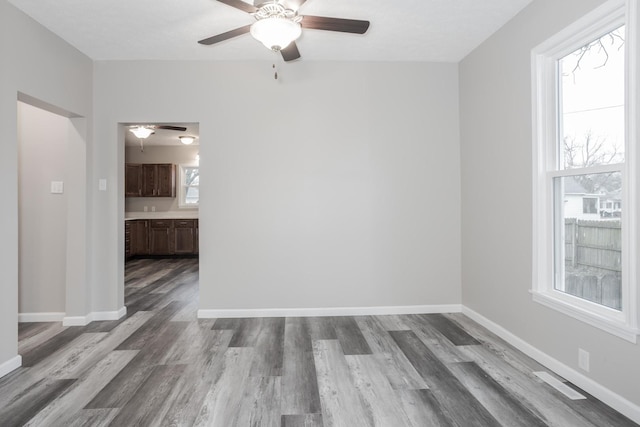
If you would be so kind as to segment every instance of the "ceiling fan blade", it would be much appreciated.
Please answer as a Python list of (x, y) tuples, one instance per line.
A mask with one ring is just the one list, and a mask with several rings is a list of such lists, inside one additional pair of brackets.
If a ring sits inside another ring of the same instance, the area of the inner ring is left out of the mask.
[(182, 127), (165, 125), (159, 125), (161, 126), (157, 126), (154, 128), (159, 129), (170, 130), (181, 131), (183, 132), (187, 130), (187, 128), (186, 127)]
[(245, 2), (241, 0), (216, 0), (218, 1), (225, 4), (230, 6), (241, 10), (248, 13), (253, 13), (257, 12), (258, 8), (253, 5)]
[(210, 45), (229, 39), (248, 33), (250, 30), (251, 25), (247, 25), (242, 27), (241, 27), (205, 39), (198, 41), (198, 43), (205, 45)]
[(326, 17), (304, 15), (300, 23), (303, 28), (323, 30), (360, 34), (364, 34), (368, 29), (370, 25), (369, 21), (346, 19)]
[(301, 57), (300, 53), (297, 46), (295, 42), (291, 42), (286, 48), (280, 51), (285, 62), (286, 61), (292, 61)]

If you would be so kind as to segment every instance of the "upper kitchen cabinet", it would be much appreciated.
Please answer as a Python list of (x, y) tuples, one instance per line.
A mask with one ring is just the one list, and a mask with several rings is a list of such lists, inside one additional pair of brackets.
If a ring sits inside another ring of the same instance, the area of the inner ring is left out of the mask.
[(175, 165), (171, 164), (142, 164), (143, 184), (142, 191), (143, 197), (175, 197), (176, 186), (175, 183)]
[(176, 169), (174, 164), (128, 164), (125, 165), (125, 197), (175, 197), (176, 193), (175, 171)]
[(142, 164), (125, 164), (125, 197), (142, 197)]

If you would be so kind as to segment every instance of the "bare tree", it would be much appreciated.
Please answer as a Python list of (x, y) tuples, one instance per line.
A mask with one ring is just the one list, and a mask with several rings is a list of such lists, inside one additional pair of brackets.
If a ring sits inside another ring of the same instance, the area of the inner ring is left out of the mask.
[[(607, 143), (605, 139), (597, 137), (590, 131), (587, 132), (582, 140), (578, 140), (574, 137), (568, 136), (564, 137), (564, 165), (566, 169), (574, 169), (614, 163), (619, 162), (623, 160), (623, 154), (616, 144)], [(576, 176), (575, 178), (589, 193), (610, 192), (620, 188), (621, 180), (620, 174), (613, 174), (593, 174)]]
[(575, 79), (575, 74), (581, 67), (581, 63), (587, 54), (595, 54), (602, 57), (602, 63), (595, 68), (600, 68), (605, 66), (609, 59), (609, 49), (615, 49), (620, 50), (624, 48), (625, 40), (619, 28), (591, 42), (582, 47), (574, 52), (576, 58), (572, 73)]

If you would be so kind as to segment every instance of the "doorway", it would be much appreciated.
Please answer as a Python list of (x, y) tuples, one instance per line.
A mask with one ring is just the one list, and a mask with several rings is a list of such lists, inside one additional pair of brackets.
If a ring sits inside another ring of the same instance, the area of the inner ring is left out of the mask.
[[(86, 120), (73, 114), (23, 94), (19, 94), (17, 105), (18, 169), (18, 232), (19, 238), (18, 273), (18, 312), (19, 332), (28, 329), (32, 344), (36, 341), (37, 330), (27, 326), (34, 323), (57, 322), (62, 327), (63, 322), (75, 316), (85, 316), (89, 306), (86, 271)], [(23, 355), (24, 349), (19, 344), (19, 353)]]
[[(124, 136), (124, 204), (124, 298), (128, 315), (139, 308), (141, 302), (135, 299), (144, 293), (149, 275), (143, 271), (152, 270), (158, 285), (169, 271), (177, 277), (191, 275), (195, 268), (197, 277), (199, 249), (199, 123), (135, 123), (120, 123), (121, 132)], [(171, 262), (181, 259), (193, 259), (190, 263)]]

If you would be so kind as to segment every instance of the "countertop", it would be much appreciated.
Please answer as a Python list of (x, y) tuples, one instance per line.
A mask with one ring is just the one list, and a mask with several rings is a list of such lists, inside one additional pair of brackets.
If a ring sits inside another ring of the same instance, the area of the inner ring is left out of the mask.
[(199, 211), (171, 211), (167, 212), (125, 212), (125, 221), (129, 220), (146, 219), (198, 219), (199, 215)]

